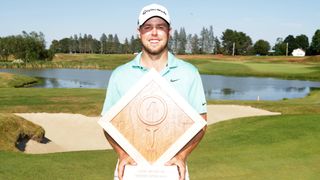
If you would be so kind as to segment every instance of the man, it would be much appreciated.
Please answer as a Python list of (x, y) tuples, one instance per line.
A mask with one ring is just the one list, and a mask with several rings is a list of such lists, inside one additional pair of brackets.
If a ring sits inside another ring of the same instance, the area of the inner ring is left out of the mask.
[[(138, 34), (142, 44), (142, 52), (137, 55), (133, 60), (115, 69), (112, 74), (109, 81), (106, 98), (103, 109), (102, 115), (107, 111), (136, 83), (152, 68), (153, 68), (175, 88), (206, 121), (206, 102), (199, 72), (193, 65), (178, 59), (168, 51), (168, 42), (171, 30), (171, 22), (169, 14), (166, 8), (157, 4), (152, 4), (143, 8), (140, 13), (138, 21)], [(179, 171), (180, 179), (184, 180), (187, 173), (186, 166), (186, 161), (187, 157), (200, 141), (204, 135), (205, 127), (181, 150), (168, 162), (164, 165), (177, 165)], [(124, 171), (125, 165), (136, 165), (136, 163), (105, 131), (106, 138), (118, 155), (118, 161), (117, 168), (115, 172), (115, 179), (122, 179)]]

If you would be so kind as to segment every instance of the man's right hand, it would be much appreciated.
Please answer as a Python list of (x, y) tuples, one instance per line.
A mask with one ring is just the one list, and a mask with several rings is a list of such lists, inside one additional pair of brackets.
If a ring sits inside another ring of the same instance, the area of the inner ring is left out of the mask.
[(123, 153), (123, 154), (119, 156), (118, 167), (118, 176), (119, 180), (122, 180), (123, 178), (124, 170), (126, 165), (137, 165), (137, 164), (127, 153)]

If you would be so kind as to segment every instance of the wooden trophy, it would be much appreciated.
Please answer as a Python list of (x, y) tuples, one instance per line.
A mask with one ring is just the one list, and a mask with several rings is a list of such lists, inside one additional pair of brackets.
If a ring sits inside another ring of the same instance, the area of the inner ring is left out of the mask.
[(170, 84), (152, 68), (148, 73), (115, 104), (98, 122), (106, 131), (136, 162), (138, 166), (125, 166), (124, 179), (137, 180), (147, 179), (166, 180), (179, 178), (178, 170), (176, 166), (165, 166), (164, 164), (172, 158), (206, 125), (206, 122)]

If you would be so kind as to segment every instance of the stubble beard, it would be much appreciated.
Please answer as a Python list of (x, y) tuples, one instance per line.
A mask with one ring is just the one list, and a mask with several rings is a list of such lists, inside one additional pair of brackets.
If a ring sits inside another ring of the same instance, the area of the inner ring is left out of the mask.
[(143, 43), (142, 42), (142, 46), (143, 50), (152, 55), (156, 55), (160, 54), (165, 51), (167, 50), (168, 43), (168, 39), (164, 44), (160, 45), (160, 47), (154, 49), (149, 47)]

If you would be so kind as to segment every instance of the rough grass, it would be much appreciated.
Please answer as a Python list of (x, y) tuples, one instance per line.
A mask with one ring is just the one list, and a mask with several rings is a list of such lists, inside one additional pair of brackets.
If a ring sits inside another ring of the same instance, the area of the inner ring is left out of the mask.
[(41, 141), (45, 134), (45, 132), (43, 128), (33, 123), (23, 119), (23, 118), (7, 113), (0, 113), (0, 152), (1, 150), (10, 151), (18, 151), (17, 147), (16, 146), (18, 139), (22, 139), (24, 138), (31, 139), (35, 140), (39, 142)]
[(23, 87), (31, 85), (39, 82), (40, 81), (36, 78), (26, 76), (22, 75), (13, 74), (0, 72), (0, 88), (4, 88), (19, 87)]

